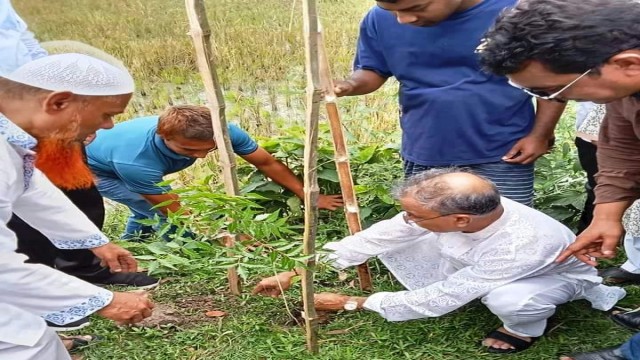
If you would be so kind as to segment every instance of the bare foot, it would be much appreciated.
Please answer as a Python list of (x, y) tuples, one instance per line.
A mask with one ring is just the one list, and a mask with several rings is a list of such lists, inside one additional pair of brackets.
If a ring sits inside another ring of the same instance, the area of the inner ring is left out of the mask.
[[(483, 346), (490, 347), (498, 349), (505, 349), (503, 350), (515, 349), (514, 345), (495, 339), (489, 338), (485, 338), (482, 343)], [(504, 333), (509, 335), (523, 340), (527, 342), (531, 342), (532, 338), (530, 337), (524, 337), (508, 332), (504, 327), (500, 327), (497, 331)]]

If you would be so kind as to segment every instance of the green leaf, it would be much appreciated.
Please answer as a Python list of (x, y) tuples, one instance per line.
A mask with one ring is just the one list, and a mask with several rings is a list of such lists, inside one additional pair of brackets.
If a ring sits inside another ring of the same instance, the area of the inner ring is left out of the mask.
[(334, 169), (329, 169), (325, 168), (319, 171), (318, 172), (318, 178), (336, 183), (339, 183), (339, 178), (336, 170)]
[(286, 202), (290, 209), (292, 214), (296, 216), (301, 215), (302, 215), (303, 211), (302, 210), (302, 203), (301, 199), (296, 196), (293, 196), (288, 198)]

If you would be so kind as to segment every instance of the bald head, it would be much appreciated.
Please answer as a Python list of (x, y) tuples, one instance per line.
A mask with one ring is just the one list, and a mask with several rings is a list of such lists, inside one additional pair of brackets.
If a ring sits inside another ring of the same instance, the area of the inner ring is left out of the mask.
[(447, 168), (445, 169), (434, 169), (415, 175), (404, 181), (395, 191), (395, 196), (399, 199), (410, 198), (419, 203), (425, 208), (443, 214), (465, 213), (479, 215), (485, 215), (497, 209), (500, 204), (500, 194), (494, 183), (485, 178), (456, 168)]

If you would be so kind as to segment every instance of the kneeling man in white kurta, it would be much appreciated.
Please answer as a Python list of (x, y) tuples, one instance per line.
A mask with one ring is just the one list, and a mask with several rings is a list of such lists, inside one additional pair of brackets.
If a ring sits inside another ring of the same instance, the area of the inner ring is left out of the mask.
[[(503, 322), (503, 327), (488, 334), (483, 343), (490, 352), (507, 353), (525, 350), (544, 332), (548, 318), (554, 314), (557, 305), (580, 299), (587, 299), (595, 309), (608, 310), (626, 294), (622, 288), (603, 286), (595, 269), (573, 258), (559, 264), (554, 260), (576, 238), (570, 229), (543, 213), (500, 196), (494, 184), (482, 177), (454, 169), (436, 169), (414, 176), (398, 187), (396, 195), (404, 211), (391, 219), (380, 222), (359, 233), (325, 245), (324, 249), (332, 251), (324, 258), (335, 268), (342, 269), (360, 264), (377, 256), (407, 290), (395, 292), (380, 292), (367, 297), (352, 297), (345, 295), (326, 293), (316, 295), (316, 308), (320, 310), (349, 310), (364, 309), (376, 312), (391, 322), (440, 316), (449, 313), (478, 298)], [(253, 293), (276, 296), (280, 294), (280, 288), (287, 289), (295, 272), (287, 272), (262, 280)]]

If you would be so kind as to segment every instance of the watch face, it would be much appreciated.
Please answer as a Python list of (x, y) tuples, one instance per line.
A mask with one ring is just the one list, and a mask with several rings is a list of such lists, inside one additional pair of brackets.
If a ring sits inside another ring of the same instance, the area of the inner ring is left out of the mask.
[(352, 300), (345, 303), (344, 308), (345, 310), (352, 311), (357, 309), (357, 302)]

